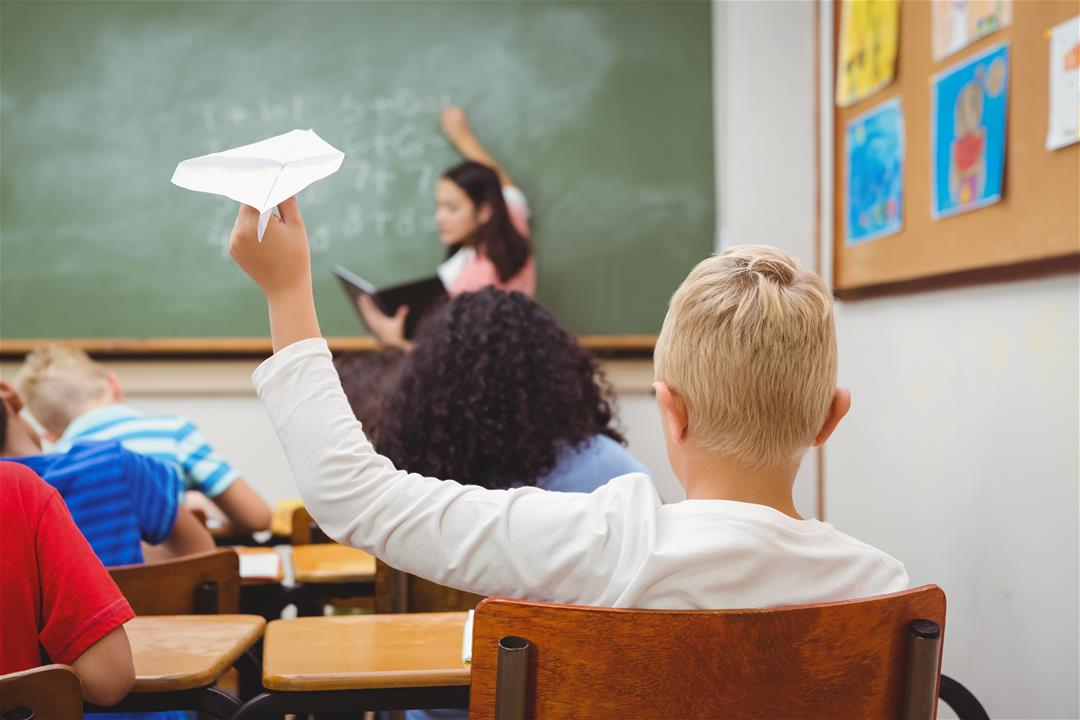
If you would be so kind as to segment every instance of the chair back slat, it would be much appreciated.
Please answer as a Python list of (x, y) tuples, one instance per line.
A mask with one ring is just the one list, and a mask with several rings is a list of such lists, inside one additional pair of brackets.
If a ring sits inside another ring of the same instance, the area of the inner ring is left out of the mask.
[(109, 567), (110, 574), (138, 615), (211, 614), (235, 613), (239, 612), (240, 581), (238, 554), (232, 549), (219, 549), (211, 551), (158, 562)]
[(454, 589), (417, 577), (396, 569), (377, 559), (376, 568), (374, 605), (376, 613), (428, 612), (448, 612), (474, 609), (484, 596)]
[(15, 673), (0, 676), (0, 717), (47, 719), (62, 719), (82, 718), (83, 701), (80, 682), (72, 667), (65, 665), (53, 664)]
[[(894, 594), (851, 601), (765, 609), (698, 611), (637, 610), (555, 605), (490, 598), (478, 605), (474, 627), (469, 718), (495, 718), (499, 642), (506, 637), (522, 637), (530, 646), (526, 705), (528, 718), (614, 717), (745, 718), (899, 718), (905, 698), (905, 679), (912, 646), (911, 620), (924, 619), (945, 627), (945, 597), (940, 588), (930, 585)], [(931, 680), (936, 698), (940, 656)]]

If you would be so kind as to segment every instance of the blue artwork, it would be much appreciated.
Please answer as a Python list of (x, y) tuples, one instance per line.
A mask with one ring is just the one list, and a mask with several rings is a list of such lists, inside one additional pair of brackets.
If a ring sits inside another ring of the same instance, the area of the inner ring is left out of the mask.
[(903, 206), (904, 123), (900, 99), (895, 98), (850, 121), (846, 129), (845, 154), (846, 163), (845, 176), (845, 238), (848, 246), (877, 239), (897, 232), (902, 228)]
[(931, 116), (932, 188), (932, 217), (936, 219), (976, 209), (1000, 201), (1002, 196), (1003, 174), (1005, 158), (1009, 47), (1000, 43), (940, 73), (933, 79)]

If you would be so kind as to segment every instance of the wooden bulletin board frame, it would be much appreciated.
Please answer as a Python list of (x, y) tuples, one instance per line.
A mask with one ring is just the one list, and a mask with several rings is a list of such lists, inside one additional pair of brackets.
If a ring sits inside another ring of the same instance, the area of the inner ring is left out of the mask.
[[(838, 296), (848, 299), (918, 289), (1017, 278), (1041, 273), (1080, 270), (1080, 144), (1047, 151), (1049, 28), (1080, 13), (1079, 3), (1053, 0), (1014, 0), (1012, 24), (939, 61), (933, 61), (931, 47), (931, 1), (901, 0), (899, 49), (895, 82), (871, 97), (845, 108), (834, 106), (834, 284)], [(995, 205), (937, 220), (931, 220), (931, 78), (939, 72), (1002, 41), (1011, 46), (1006, 131), (1006, 153), (1002, 200)], [(850, 247), (845, 244), (845, 129), (851, 119), (897, 96), (901, 97), (905, 126), (903, 226), (899, 233)], [(841, 2), (834, 3), (834, 37), (840, 38)], [(831, 65), (835, 78), (839, 40)]]

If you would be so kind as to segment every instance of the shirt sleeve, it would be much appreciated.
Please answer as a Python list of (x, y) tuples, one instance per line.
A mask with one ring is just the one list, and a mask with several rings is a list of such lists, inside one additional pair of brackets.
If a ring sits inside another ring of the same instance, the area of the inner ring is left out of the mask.
[(173, 466), (143, 455), (124, 450), (121, 454), (122, 468), (130, 490), (133, 505), (138, 521), (142, 539), (151, 544), (159, 544), (170, 535), (175, 525), (179, 502), (184, 489), (181, 479)]
[(42, 627), (39, 634), (40, 643), (54, 663), (71, 664), (84, 652), (110, 632), (135, 616), (133, 611), (75, 524), (58, 494), (53, 491), (53, 497), (43, 507), (37, 524), (35, 540), (41, 586), (42, 610)]
[(649, 479), (641, 475), (619, 478), (589, 496), (551, 493), (532, 487), (496, 491), (404, 472), (375, 452), (349, 408), (323, 338), (303, 340), (284, 349), (259, 366), (254, 375), (255, 385), (281, 441), (306, 506), (322, 529), (340, 542), (367, 550), (398, 568), (436, 582), (472, 592), (567, 602), (611, 603), (629, 583), (646, 554), (660, 501)]
[(527, 238), (530, 234), (529, 221), (531, 214), (527, 198), (520, 188), (512, 185), (503, 188), (503, 195), (511, 221), (517, 231)]
[(178, 457), (185, 475), (184, 479), (187, 487), (212, 497), (222, 494), (237, 479), (238, 474), (230, 464), (212, 448), (203, 435), (194, 425), (189, 425), (186, 433), (178, 445)]

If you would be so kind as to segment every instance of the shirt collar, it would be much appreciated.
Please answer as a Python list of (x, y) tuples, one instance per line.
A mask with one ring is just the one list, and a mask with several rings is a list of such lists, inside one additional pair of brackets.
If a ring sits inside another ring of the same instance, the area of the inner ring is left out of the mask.
[(57, 447), (63, 447), (71, 444), (80, 437), (91, 433), (102, 427), (121, 420), (138, 417), (139, 413), (130, 407), (119, 403), (114, 403), (90, 411), (80, 416), (70, 423), (56, 444)]

